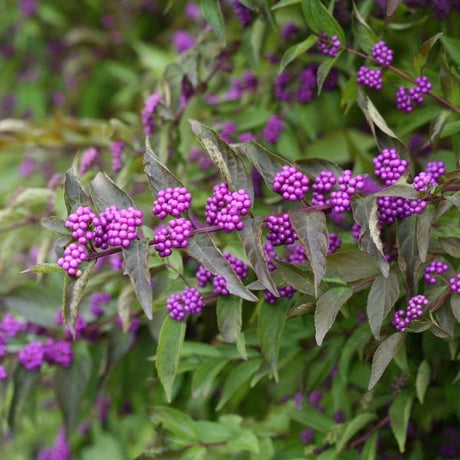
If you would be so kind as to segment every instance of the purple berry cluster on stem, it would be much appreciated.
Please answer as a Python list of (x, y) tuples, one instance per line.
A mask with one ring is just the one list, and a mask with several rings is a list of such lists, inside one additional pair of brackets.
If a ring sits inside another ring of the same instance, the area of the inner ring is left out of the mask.
[(154, 93), (149, 96), (145, 102), (142, 112), (142, 121), (144, 128), (144, 132), (146, 136), (152, 136), (154, 131), (155, 123), (153, 117), (157, 107), (161, 100), (161, 96), (155, 93)]
[(34, 372), (39, 370), (43, 364), (45, 359), (45, 349), (44, 345), (40, 342), (31, 342), (20, 350), (18, 356), (18, 362), (22, 365), (28, 370)]
[(271, 242), (273, 246), (277, 246), (291, 244), (296, 240), (297, 240), (297, 236), (292, 226), (289, 214), (288, 213), (284, 213), (280, 215), (274, 215), (268, 216), (266, 222), (266, 226), (269, 231), (267, 235), (267, 239)]
[(431, 174), (425, 172), (421, 172), (414, 178), (413, 185), (413, 186), (416, 191), (423, 192), (430, 192), (437, 184), (436, 180), (431, 176)]
[(449, 287), (452, 292), (458, 294), (460, 294), (460, 273), (456, 273), (455, 276), (449, 279)]
[(232, 0), (231, 3), (235, 14), (241, 24), (245, 27), (249, 26), (249, 25), (252, 21), (252, 13), (250, 9), (243, 5), (240, 1), (236, 0)]
[(176, 187), (174, 188), (169, 188), (159, 191), (156, 199), (153, 205), (152, 212), (158, 219), (163, 219), (170, 215), (174, 217), (179, 217), (184, 212), (190, 208), (192, 196), (186, 187)]
[[(249, 272), (249, 267), (241, 260), (227, 252), (224, 252), (223, 255), (227, 260), (237, 276), (242, 280), (247, 279)], [(219, 275), (213, 277), (212, 282), (214, 287), (214, 291), (216, 295), (229, 295), (230, 293), (227, 287), (227, 283), (224, 277)]]
[(202, 296), (196, 288), (191, 287), (186, 289), (180, 294), (172, 294), (167, 300), (167, 306), (171, 318), (177, 321), (183, 321), (187, 315), (196, 315), (200, 314), (204, 306), (204, 302)]
[(85, 245), (94, 237), (93, 233), (90, 229), (93, 223), (93, 219), (97, 216), (95, 214), (89, 206), (84, 207), (80, 206), (76, 211), (76, 212), (69, 215), (64, 225), (72, 231), (72, 237), (77, 240), (79, 244)]
[(373, 69), (366, 66), (361, 66), (357, 74), (357, 83), (361, 85), (370, 87), (371, 88), (379, 90), (382, 88), (383, 82), (382, 73), (381, 69)]
[(172, 254), (172, 249), (185, 249), (188, 245), (188, 240), (192, 234), (193, 223), (189, 220), (184, 218), (179, 218), (170, 221), (167, 227), (160, 228), (155, 234), (153, 240), (154, 247), (161, 257), (167, 257)]
[(393, 325), (398, 331), (403, 332), (410, 324), (414, 320), (421, 318), (423, 314), (423, 309), (429, 304), (429, 300), (423, 295), (417, 295), (409, 299), (406, 310), (400, 310), (396, 311), (393, 317)]
[(281, 195), (285, 200), (294, 201), (298, 201), (304, 199), (305, 193), (307, 193), (309, 189), (309, 178), (303, 173), (292, 166), (284, 165), (281, 171), (276, 174), (273, 180), (273, 190)]
[(424, 271), (424, 279), (427, 284), (433, 285), (437, 284), (437, 279), (434, 277), (447, 271), (449, 267), (445, 262), (435, 260), (430, 262)]
[(383, 180), (386, 185), (392, 185), (405, 173), (408, 167), (408, 162), (405, 160), (401, 160), (396, 149), (390, 148), (392, 149), (383, 149), (379, 155), (373, 159), (374, 169), (375, 175)]
[(404, 111), (407, 113), (413, 112), (413, 103), (421, 105), (424, 101), (423, 95), (428, 94), (432, 88), (432, 84), (426, 76), (422, 76), (415, 79), (415, 87), (407, 88), (400, 85), (396, 93), (396, 105), (397, 109)]
[(264, 128), (263, 132), (263, 136), (266, 141), (271, 144), (276, 144), (278, 141), (280, 133), (285, 129), (283, 121), (277, 116), (273, 115), (268, 120)]
[(125, 146), (125, 142), (123, 141), (115, 141), (110, 144), (109, 148), (112, 155), (112, 169), (115, 173), (121, 170), (123, 165), (122, 160), (122, 156)]
[(433, 162), (429, 162), (426, 164), (425, 171), (428, 174), (436, 181), (443, 175), (447, 172), (446, 171), (445, 163), (441, 161), (435, 161)]
[(334, 35), (329, 38), (326, 33), (322, 33), (319, 37), (317, 44), (318, 49), (323, 55), (331, 57), (335, 57), (338, 53), (341, 46), (341, 43), (338, 37)]
[(292, 298), (296, 291), (294, 287), (289, 285), (282, 287), (278, 289), (279, 297), (277, 297), (272, 293), (270, 291), (266, 290), (264, 294), (264, 298), (265, 302), (266, 302), (273, 305), (277, 302), (278, 298)]
[(76, 243), (72, 243), (65, 249), (64, 253), (64, 257), (59, 258), (57, 262), (59, 266), (63, 268), (71, 276), (78, 277), (81, 275), (81, 271), (78, 268), (80, 264), (88, 258), (88, 254), (84, 246)]
[(393, 51), (388, 47), (384, 41), (379, 41), (372, 49), (372, 56), (380, 66), (384, 67), (388, 67), (392, 63), (393, 59)]

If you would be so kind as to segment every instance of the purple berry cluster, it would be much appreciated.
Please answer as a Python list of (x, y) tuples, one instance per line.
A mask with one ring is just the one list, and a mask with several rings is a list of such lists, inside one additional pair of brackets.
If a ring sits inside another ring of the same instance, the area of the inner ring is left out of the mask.
[(115, 141), (110, 144), (109, 148), (112, 155), (112, 169), (115, 173), (121, 170), (123, 165), (122, 160), (122, 155), (125, 147), (125, 143), (122, 141)]
[(149, 96), (145, 102), (142, 112), (142, 121), (144, 128), (144, 132), (146, 136), (152, 136), (154, 130), (155, 124), (153, 117), (157, 107), (161, 100), (160, 95), (154, 93)]
[[(288, 285), (278, 289), (279, 297), (280, 298), (292, 298), (295, 293), (296, 292), (294, 287), (289, 285)], [(272, 293), (270, 291), (266, 290), (264, 294), (264, 298), (265, 302), (266, 302), (273, 305), (277, 302), (278, 298)]]
[(429, 263), (429, 265), (425, 268), (424, 273), (424, 279), (426, 283), (432, 285), (437, 284), (437, 279), (434, 277), (447, 271), (449, 267), (448, 266), (447, 264), (440, 261), (433, 261)]
[(336, 252), (340, 249), (342, 242), (341, 238), (337, 234), (333, 233), (329, 233), (329, 240), (328, 255), (334, 254)]
[(449, 285), (450, 289), (453, 293), (460, 294), (460, 273), (455, 273), (457, 274), (453, 277), (449, 279)]
[(187, 315), (196, 315), (200, 314), (204, 306), (204, 301), (200, 293), (196, 288), (191, 287), (186, 289), (180, 294), (172, 294), (167, 300), (167, 306), (171, 318), (177, 321), (183, 321)]
[(81, 275), (81, 271), (78, 268), (79, 265), (88, 258), (88, 254), (84, 246), (76, 243), (72, 243), (65, 249), (64, 253), (64, 257), (59, 258), (57, 262), (59, 266), (63, 268), (71, 276), (78, 277)]
[(9, 313), (5, 314), (5, 315), (0, 323), (0, 345), (3, 345), (3, 341), (7, 340), (2, 338), (5, 336), (11, 338), (16, 336), (19, 332), (23, 332), (26, 328), (26, 324), (23, 322), (14, 318), (14, 316)]
[(330, 193), (336, 184), (337, 180), (333, 173), (329, 171), (323, 170), (316, 177), (313, 184), (312, 188), (313, 192), (311, 201), (313, 205), (323, 205), (327, 203), (326, 194)]
[(303, 70), (300, 76), (299, 81), (299, 85), (296, 91), (296, 98), (299, 103), (307, 103), (312, 101), (316, 95), (317, 85), (317, 67), (313, 65), (310, 65)]
[(133, 240), (137, 238), (137, 228), (142, 225), (143, 212), (133, 207), (125, 209), (120, 209), (114, 205), (107, 208), (93, 219), (94, 233), (94, 243), (97, 248), (106, 249), (110, 246), (121, 246), (127, 249)]
[(172, 248), (183, 249), (188, 246), (188, 240), (192, 234), (192, 230), (193, 226), (192, 222), (184, 218), (179, 218), (170, 221), (167, 227), (160, 228), (155, 234), (153, 240), (155, 250), (159, 253), (160, 257), (168, 257), (172, 252)]
[(55, 364), (64, 367), (69, 367), (73, 360), (73, 355), (71, 343), (65, 340), (55, 340), (49, 337), (44, 346), (44, 359), (50, 364)]
[(437, 184), (436, 180), (428, 173), (424, 172), (420, 172), (414, 179), (413, 184), (413, 186), (416, 191), (423, 192), (430, 192)]
[(215, 186), (213, 190), (213, 195), (207, 199), (207, 203), (205, 209), (206, 220), (209, 225), (214, 225), (227, 232), (232, 232), (236, 230), (240, 230), (244, 228), (244, 224), (242, 217), (247, 215), (252, 205), (252, 201), (247, 192), (243, 189), (236, 191), (230, 191), (227, 183), (222, 183)]
[(198, 285), (201, 287), (205, 287), (208, 282), (214, 277), (213, 273), (208, 270), (202, 265), (200, 264), (196, 273), (196, 277)]
[(113, 297), (108, 293), (104, 292), (96, 292), (91, 296), (90, 303), (90, 310), (93, 316), (97, 318), (103, 316), (104, 316), (105, 312), (101, 305), (106, 305), (110, 303)]
[(252, 21), (252, 13), (250, 9), (243, 5), (240, 1), (236, 0), (232, 0), (231, 3), (235, 14), (241, 24), (245, 27), (249, 26), (249, 25)]
[(329, 38), (326, 33), (322, 33), (319, 38), (317, 44), (318, 49), (323, 55), (331, 57), (335, 57), (337, 55), (341, 45), (339, 38), (335, 34)]
[(185, 30), (178, 30), (173, 37), (173, 44), (177, 52), (181, 54), (194, 47), (195, 45), (195, 39)]
[(423, 308), (429, 305), (429, 300), (425, 296), (421, 295), (416, 295), (409, 300), (406, 310), (400, 310), (396, 311), (393, 317), (393, 325), (398, 331), (403, 332), (410, 324), (414, 320), (421, 318), (423, 314)]
[(85, 245), (94, 237), (93, 233), (90, 229), (93, 222), (93, 220), (96, 216), (90, 207), (86, 206), (85, 207), (79, 206), (76, 212), (69, 215), (64, 225), (72, 231), (72, 237), (77, 240), (79, 244)]
[(299, 26), (294, 22), (290, 21), (283, 26), (281, 30), (281, 35), (284, 40), (290, 40), (294, 38), (299, 34), (300, 30)]
[(163, 219), (170, 215), (174, 217), (179, 217), (182, 213), (190, 208), (192, 196), (186, 187), (177, 187), (173, 188), (169, 188), (159, 191), (157, 198), (154, 203), (152, 213), (160, 219)]
[(357, 83), (361, 85), (370, 87), (371, 88), (379, 90), (382, 88), (383, 82), (382, 73), (381, 69), (373, 69), (366, 66), (361, 66), (357, 74)]
[(294, 201), (302, 200), (309, 189), (309, 178), (304, 174), (292, 166), (284, 165), (281, 171), (276, 174), (273, 180), (273, 190), (281, 195), (285, 200)]
[[(249, 272), (249, 267), (241, 260), (233, 256), (229, 253), (226, 252), (223, 254), (238, 277), (242, 280), (247, 279)], [(212, 280), (213, 285), (215, 294), (220, 295), (229, 295), (230, 293), (227, 287), (227, 283), (224, 277), (220, 275), (216, 275)]]
[(339, 214), (351, 210), (351, 199), (358, 191), (363, 189), (364, 185), (363, 176), (359, 175), (353, 177), (351, 170), (345, 170), (341, 176), (337, 180), (338, 190), (332, 192), (330, 198), (330, 203), (333, 205), (332, 212)]
[(398, 197), (378, 197), (377, 201), (379, 216), (379, 221), (386, 224), (393, 224), (397, 218), (402, 219), (406, 218), (414, 214), (419, 214), (423, 212), (427, 205), (426, 201), (422, 199), (415, 199), (411, 200)]
[(380, 66), (384, 67), (388, 67), (392, 63), (393, 59), (393, 51), (388, 47), (384, 41), (379, 41), (372, 49), (372, 56)]
[(383, 180), (386, 185), (392, 185), (405, 173), (408, 167), (408, 161), (399, 159), (399, 155), (396, 149), (383, 149), (379, 155), (373, 159), (374, 169), (375, 175)]
[(271, 144), (276, 144), (278, 141), (280, 133), (285, 129), (283, 121), (277, 116), (273, 115), (268, 120), (264, 128), (263, 132), (263, 136), (266, 141)]
[(83, 152), (79, 168), (79, 175), (83, 175), (94, 165), (100, 161), (100, 154), (98, 149), (91, 147)]
[(433, 162), (429, 162), (426, 164), (425, 171), (428, 174), (436, 181), (443, 175), (447, 172), (446, 171), (445, 163), (441, 161), (435, 161)]
[(290, 218), (288, 212), (280, 215), (272, 215), (267, 217), (266, 226), (269, 231), (267, 235), (267, 239), (271, 242), (273, 246), (288, 245), (294, 243), (295, 240), (297, 240), (297, 236), (292, 226)]
[(411, 88), (407, 88), (403, 86), (399, 87), (396, 93), (396, 105), (397, 109), (404, 111), (407, 113), (413, 112), (413, 103), (421, 105), (424, 101), (423, 95), (429, 93), (432, 88), (432, 84), (431, 83), (426, 76), (422, 76), (415, 79), (415, 87)]
[(285, 248), (285, 257), (286, 261), (295, 265), (299, 265), (307, 262), (307, 257), (304, 248), (300, 243), (290, 245)]
[(18, 362), (22, 365), (28, 370), (33, 372), (38, 371), (41, 367), (45, 360), (45, 349), (44, 345), (40, 342), (31, 342), (20, 350), (18, 356)]

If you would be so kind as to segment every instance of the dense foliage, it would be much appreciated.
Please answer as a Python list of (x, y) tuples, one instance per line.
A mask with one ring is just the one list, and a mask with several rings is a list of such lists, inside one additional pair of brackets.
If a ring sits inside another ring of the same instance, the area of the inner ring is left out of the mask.
[(1, 452), (7, 459), (124, 459), (128, 458), (233, 459), (434, 459), (460, 457), (460, 213), (460, 6), (457, 0), (388, 0), (351, 2), (347, 0), (201, 0), (200, 4), (178, 0), (81, 1), (19, 0), (14, 8), (3, 4), (0, 17), (1, 102), (0, 139), (0, 378)]

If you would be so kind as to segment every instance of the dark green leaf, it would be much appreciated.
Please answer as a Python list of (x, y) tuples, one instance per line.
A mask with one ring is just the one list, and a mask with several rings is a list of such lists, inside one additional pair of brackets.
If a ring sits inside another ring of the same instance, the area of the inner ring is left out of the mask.
[(371, 390), (381, 378), (385, 370), (399, 350), (404, 340), (405, 335), (397, 331), (380, 343), (373, 357), (371, 374), (368, 389)]
[(303, 271), (299, 267), (284, 261), (275, 259), (273, 262), (277, 268), (272, 274), (273, 279), (280, 285), (290, 285), (299, 291), (314, 296), (314, 290), (313, 277), (311, 272)]
[(305, 19), (308, 26), (315, 34), (319, 35), (324, 32), (330, 37), (334, 35), (337, 35), (343, 45), (346, 41), (344, 32), (338, 22), (333, 17), (322, 3), (320, 0), (302, 0), (302, 7)]
[(296, 162), (296, 166), (301, 170), (311, 177), (315, 177), (319, 175), (321, 171), (326, 170), (332, 172), (337, 178), (343, 174), (343, 169), (335, 163), (335, 162), (320, 158), (307, 158), (305, 159), (301, 159)]
[(450, 116), (452, 112), (449, 110), (443, 110), (432, 120), (430, 124), (429, 135), (429, 142), (434, 145), (439, 139), (444, 128), (447, 123)]
[(140, 304), (147, 318), (152, 320), (152, 291), (148, 261), (149, 251), (149, 247), (148, 240), (133, 240), (128, 248), (123, 248), (123, 262), (124, 274), (129, 276)]
[(365, 53), (370, 54), (373, 47), (378, 41), (378, 37), (372, 30), (366, 22), (356, 6), (356, 4), (353, 4), (353, 14), (357, 21), (353, 23), (353, 27), (354, 35), (359, 46)]
[(245, 430), (240, 433), (236, 435), (233, 439), (228, 442), (228, 446), (229, 450), (247, 451), (257, 455), (260, 453), (259, 441), (257, 437), (253, 432), (248, 430)]
[(367, 300), (367, 314), (371, 330), (374, 336), (378, 340), (380, 340), (380, 330), (385, 318), (398, 299), (399, 295), (399, 284), (397, 275), (392, 271), (386, 279), (383, 275), (379, 275), (373, 282)]
[(164, 406), (154, 406), (151, 413), (153, 421), (157, 423), (161, 423), (165, 429), (187, 442), (198, 442), (200, 438), (199, 431), (197, 424), (189, 415), (175, 408)]
[(232, 369), (225, 382), (222, 390), (222, 394), (217, 405), (216, 410), (220, 410), (240, 388), (243, 385), (248, 382), (251, 377), (259, 368), (263, 359), (257, 358), (239, 364)]
[(361, 413), (346, 423), (345, 428), (339, 442), (337, 444), (337, 451), (340, 452), (344, 449), (349, 440), (356, 434), (365, 427), (376, 418), (376, 415), (371, 413)]
[(422, 214), (417, 215), (417, 222), (416, 235), (419, 255), (421, 262), (425, 262), (427, 257), (428, 250), (430, 241), (430, 236), (434, 215), (434, 209), (433, 205), (428, 205)]
[(212, 28), (222, 46), (226, 46), (225, 25), (223, 15), (221, 9), (219, 0), (201, 0), (201, 10), (204, 17), (206, 21)]
[(458, 323), (460, 323), (460, 296), (454, 294), (450, 299), (450, 305), (452, 314)]
[(417, 372), (415, 385), (416, 389), (417, 397), (420, 403), (423, 404), (426, 391), (430, 382), (431, 374), (429, 363), (425, 360), (423, 360), (420, 365)]
[(274, 10), (300, 3), (303, 0), (282, 0), (272, 6), (271, 9)]
[(122, 209), (136, 206), (135, 205), (131, 198), (123, 191), (103, 172), (99, 172), (94, 179), (90, 182), (91, 197), (97, 212), (102, 212), (108, 207), (114, 205)]
[(40, 222), (43, 227), (48, 229), (61, 235), (68, 236), (70, 235), (70, 230), (66, 227), (65, 226), (65, 221), (62, 219), (53, 216), (51, 217), (47, 217), (43, 218)]
[(24, 274), (29, 273), (52, 273), (62, 271), (62, 269), (58, 264), (52, 263), (42, 263), (28, 268), (20, 272), (20, 273)]
[(227, 360), (221, 357), (217, 358), (212, 358), (204, 360), (196, 369), (192, 378), (192, 395), (194, 399), (200, 396), (206, 398), (208, 397), (213, 385), (217, 383), (215, 380), (217, 376), (227, 363)]
[(377, 433), (374, 433), (367, 441), (365, 444), (363, 449), (361, 453), (360, 460), (376, 460), (377, 456), (376, 457), (377, 451), (377, 445), (378, 437)]
[(225, 342), (236, 343), (240, 334), (242, 325), (242, 298), (234, 296), (219, 296), (217, 300), (217, 322), (220, 334)]
[(442, 37), (443, 33), (440, 32), (427, 40), (421, 45), (413, 59), (413, 66), (416, 74), (421, 75), (424, 67), (427, 61), (429, 53), (436, 42)]
[(460, 258), (460, 238), (457, 238), (452, 237), (448, 238), (439, 238), (439, 244), (440, 242), (442, 248), (445, 252), (445, 253), (450, 255), (456, 258)]
[(262, 241), (262, 234), (263, 218), (257, 217), (253, 219), (251, 218), (245, 220), (245, 227), (237, 233), (243, 244), (244, 249), (249, 261), (257, 276), (259, 281), (263, 286), (277, 296), (278, 294), (277, 288), (271, 278), (263, 248)]
[(73, 347), (73, 361), (70, 367), (66, 368), (59, 366), (56, 369), (54, 376), (54, 388), (57, 400), (62, 411), (67, 429), (71, 431), (75, 429), (78, 423), (78, 413), (82, 397), (88, 384), (91, 372), (92, 363), (87, 346), (83, 343), (75, 343)]
[(318, 38), (314, 35), (310, 35), (308, 38), (301, 42), (294, 45), (287, 49), (282, 58), (280, 64), (279, 72), (282, 72), (285, 68), (290, 63), (300, 56), (306, 53), (306, 51), (316, 44)]
[(375, 258), (368, 254), (357, 250), (344, 250), (327, 257), (328, 271), (334, 273), (347, 282), (352, 282), (375, 275), (379, 273), (379, 267)]
[(311, 212), (307, 213), (295, 212), (290, 213), (291, 222), (301, 243), (304, 248), (309, 262), (313, 270), (315, 287), (315, 296), (318, 296), (318, 287), (326, 271), (326, 260), (329, 244), (329, 240), (326, 222), (326, 217), (324, 212)]
[(277, 367), (278, 363), (278, 355), (283, 331), (285, 324), (288, 307), (287, 302), (281, 302), (275, 305), (271, 305), (263, 301), (260, 305), (257, 327), (257, 333), (260, 345), (265, 357), (270, 364), (277, 382), (278, 380), (278, 371)]
[(222, 443), (233, 438), (236, 434), (229, 429), (229, 428), (222, 424), (215, 422), (204, 420), (200, 420), (195, 423), (199, 429), (200, 442), (205, 443)]
[(182, 66), (178, 64), (174, 63), (167, 66), (164, 73), (163, 77), (166, 85), (169, 90), (169, 109), (173, 112), (171, 113), (176, 113), (180, 106), (180, 100), (182, 92), (182, 82), (184, 75), (184, 71)]
[(322, 413), (317, 412), (317, 410), (310, 405), (307, 406), (299, 410), (295, 410), (290, 413), (289, 417), (294, 420), (321, 433), (325, 434), (329, 432), (334, 428), (335, 422), (328, 416)]
[(254, 302), (258, 300), (243, 284), (220, 251), (215, 245), (210, 237), (207, 233), (200, 233), (192, 236), (189, 240), (189, 245), (186, 250), (189, 255), (194, 258), (213, 274), (222, 276), (225, 278), (229, 292), (250, 301)]
[(456, 206), (459, 211), (460, 209), (460, 191), (458, 191), (453, 194), (449, 196), (446, 196), (445, 198)]
[(79, 176), (74, 166), (65, 172), (64, 185), (64, 198), (67, 210), (69, 214), (74, 211), (77, 207), (82, 205), (87, 199), (87, 195), (83, 187)]
[(123, 288), (118, 296), (117, 301), (117, 312), (121, 320), (123, 332), (128, 332), (131, 324), (131, 306), (133, 305), (135, 298), (135, 294), (134, 289), (132, 284), (126, 284)]
[(396, 10), (398, 6), (402, 1), (403, 0), (388, 0), (387, 4), (386, 13), (387, 16), (392, 16), (393, 14)]
[(318, 68), (317, 73), (317, 87), (318, 89), (317, 94), (320, 95), (325, 81), (333, 67), (335, 63), (341, 55), (341, 50), (336, 56), (332, 58), (326, 59), (322, 62)]
[(178, 369), (181, 350), (185, 335), (186, 323), (176, 321), (169, 316), (167, 316), (164, 321), (160, 331), (155, 363), (158, 376), (166, 394), (167, 401), (170, 403), (172, 399), (172, 390), (176, 374)]
[(384, 276), (388, 276), (389, 272), (389, 265), (383, 252), (382, 242), (380, 237), (380, 233), (378, 217), (378, 210), (376, 200), (374, 196), (370, 195), (366, 197), (357, 199), (352, 201), (353, 215), (354, 220), (361, 226), (359, 241), (359, 248), (363, 251), (375, 257)]
[(441, 62), (441, 68), (439, 73), (441, 84), (442, 91), (444, 96), (448, 101), (454, 105), (460, 104), (460, 77), (450, 68), (444, 55), (442, 55)]
[(193, 132), (208, 153), (214, 163), (221, 173), (222, 176), (232, 189), (236, 190), (243, 189), (249, 193), (252, 201), (254, 200), (252, 182), (244, 164), (240, 157), (236, 154), (228, 144), (222, 140), (218, 134), (213, 130), (195, 120), (189, 119)]
[(400, 197), (412, 200), (418, 198), (418, 193), (414, 188), (412, 184), (404, 184), (398, 183), (400, 184), (395, 184), (381, 190), (374, 194), (379, 197), (385, 196)]
[(399, 449), (401, 453), (405, 451), (405, 447), (407, 434), (407, 429), (414, 398), (413, 394), (407, 391), (403, 391), (397, 395), (391, 406), (389, 413), (391, 422), (391, 426), (395, 437), (398, 443)]
[(354, 293), (351, 289), (344, 287), (338, 287), (329, 290), (319, 297), (317, 303), (315, 313), (315, 328), (316, 332), (315, 337), (317, 344), (321, 345), (327, 332), (331, 328), (340, 309)]
[(460, 66), (460, 40), (455, 38), (449, 37), (445, 35), (441, 36), (441, 41), (446, 51), (449, 56), (456, 64)]
[(353, 76), (343, 85), (342, 92), (340, 102), (340, 107), (342, 112), (346, 115), (354, 104), (358, 101), (358, 86), (355, 75)]

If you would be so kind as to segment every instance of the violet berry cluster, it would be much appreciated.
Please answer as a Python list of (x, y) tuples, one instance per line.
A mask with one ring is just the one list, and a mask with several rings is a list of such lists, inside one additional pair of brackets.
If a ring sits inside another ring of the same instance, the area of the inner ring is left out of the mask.
[(317, 44), (318, 49), (323, 55), (331, 57), (335, 57), (337, 55), (341, 45), (339, 38), (335, 35), (328, 37), (327, 33), (322, 33), (319, 37)]
[(296, 291), (294, 287), (289, 285), (278, 288), (279, 297), (276, 297), (274, 294), (267, 290), (265, 291), (264, 296), (264, 300), (268, 303), (272, 305), (276, 303), (278, 299), (279, 298), (292, 298), (294, 295)]
[(424, 279), (426, 283), (432, 285), (437, 284), (437, 280), (434, 275), (439, 275), (447, 271), (449, 267), (447, 264), (440, 261), (431, 261), (425, 269), (424, 272)]
[(383, 82), (382, 73), (381, 69), (375, 69), (365, 66), (361, 66), (357, 74), (357, 83), (361, 85), (370, 87), (371, 88), (379, 90), (382, 88)]
[(421, 172), (414, 178), (413, 182), (413, 186), (416, 191), (423, 192), (430, 192), (437, 184), (436, 180), (431, 176), (431, 174), (425, 172)]
[(92, 239), (94, 235), (90, 228), (93, 224), (93, 220), (96, 216), (95, 214), (89, 206), (85, 206), (83, 207), (79, 207), (76, 212), (69, 215), (64, 225), (72, 231), (72, 237), (77, 240), (80, 245), (85, 245)]
[(423, 295), (416, 295), (409, 300), (406, 310), (401, 309), (395, 312), (393, 319), (393, 325), (398, 331), (402, 332), (409, 326), (411, 322), (418, 319), (422, 317), (423, 313), (423, 309), (429, 304), (429, 300)]
[(273, 115), (268, 120), (264, 128), (263, 132), (263, 136), (266, 141), (271, 144), (276, 144), (278, 141), (280, 133), (285, 129), (283, 121), (277, 116)]
[(252, 201), (247, 192), (243, 189), (235, 191), (230, 191), (227, 183), (222, 183), (215, 186), (213, 190), (213, 195), (207, 199), (205, 210), (206, 221), (210, 225), (214, 225), (223, 230), (230, 233), (244, 228), (244, 222), (241, 218), (247, 215), (252, 205)]
[(405, 173), (408, 167), (408, 163), (407, 160), (400, 159), (398, 152), (394, 148), (390, 149), (383, 149), (379, 155), (373, 159), (374, 168), (374, 172), (377, 177), (381, 178), (386, 185), (392, 185)]
[(309, 178), (303, 173), (292, 166), (284, 165), (280, 171), (275, 176), (273, 180), (273, 190), (281, 195), (285, 200), (294, 201), (302, 200), (309, 189)]
[(155, 234), (153, 240), (154, 247), (161, 257), (167, 257), (172, 254), (172, 249), (185, 249), (188, 245), (188, 239), (191, 238), (193, 225), (191, 221), (185, 218), (179, 218), (170, 221), (167, 226), (160, 228)]
[(152, 213), (160, 219), (164, 219), (169, 215), (175, 217), (179, 217), (181, 214), (189, 209), (192, 201), (192, 196), (186, 187), (176, 187), (172, 188), (169, 188), (159, 191), (156, 199), (153, 205)]
[(453, 277), (449, 279), (449, 285), (450, 289), (452, 292), (460, 295), (460, 273), (455, 273), (457, 274)]
[(152, 136), (153, 132), (154, 132), (155, 122), (153, 117), (158, 105), (161, 100), (161, 96), (155, 93), (154, 93), (149, 96), (145, 102), (142, 112), (142, 121), (144, 128), (144, 132), (146, 136)]
[(372, 47), (372, 56), (379, 65), (383, 67), (387, 67), (392, 64), (393, 58), (393, 50), (390, 49), (384, 41), (380, 41)]
[(408, 113), (412, 112), (414, 108), (413, 103), (415, 103), (419, 105), (423, 103), (424, 101), (423, 95), (428, 94), (432, 88), (432, 84), (426, 76), (422, 76), (415, 79), (415, 87), (407, 88), (400, 85), (396, 93), (396, 105), (397, 109)]
[(77, 268), (84, 261), (88, 259), (88, 254), (84, 246), (76, 243), (72, 243), (65, 249), (64, 253), (64, 257), (59, 258), (57, 262), (59, 266), (63, 268), (70, 276), (77, 277), (81, 276), (81, 270)]
[(290, 217), (288, 213), (284, 213), (280, 215), (272, 215), (267, 217), (266, 226), (269, 231), (267, 234), (267, 239), (271, 242), (273, 246), (288, 245), (294, 243), (295, 240), (297, 240), (297, 236), (291, 223)]
[(187, 315), (196, 315), (200, 314), (204, 306), (204, 301), (200, 293), (196, 288), (191, 287), (186, 289), (180, 294), (172, 294), (167, 300), (167, 307), (171, 318), (177, 321), (183, 321)]

